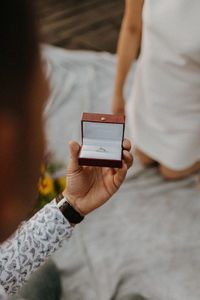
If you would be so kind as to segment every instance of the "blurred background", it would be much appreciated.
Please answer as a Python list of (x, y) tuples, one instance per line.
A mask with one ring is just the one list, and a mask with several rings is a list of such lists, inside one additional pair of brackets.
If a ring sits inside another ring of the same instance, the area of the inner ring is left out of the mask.
[[(108, 203), (91, 214), (76, 228), (70, 242), (66, 244), (52, 257), (60, 271), (63, 289), (63, 299), (71, 300), (136, 300), (140, 299), (179, 300), (200, 300), (199, 277), (200, 270), (199, 255), (200, 244), (199, 237), (199, 226), (200, 206), (197, 173), (180, 181), (167, 181), (161, 176), (156, 164), (146, 169), (135, 159), (134, 167), (130, 170), (124, 184)], [(46, 133), (48, 149), (47, 160), (48, 166), (44, 165), (39, 187), (41, 200), (39, 208), (55, 196), (65, 183), (66, 165), (70, 156), (67, 143), (72, 139), (81, 142), (81, 127), (80, 123), (82, 112), (90, 112), (109, 113), (111, 109), (117, 60), (116, 47), (124, 9), (125, 0), (38, 0), (37, 5), (41, 42), (45, 44), (42, 48), (43, 55), (47, 62), (47, 76), (50, 82), (51, 94), (45, 110), (46, 122)], [(125, 89), (125, 100), (129, 97), (134, 78), (135, 65), (133, 64)], [(126, 122), (126, 137), (130, 137), (129, 126)], [(72, 50), (90, 50), (88, 51), (70, 51)]]
[(39, 0), (37, 4), (38, 14), (40, 22), (40, 26), (41, 40), (42, 42), (68, 49), (78, 49), (100, 51), (107, 51), (111, 53), (115, 53), (119, 31), (124, 9), (124, 1), (120, 0), (112, 0), (108, 1), (104, 0)]

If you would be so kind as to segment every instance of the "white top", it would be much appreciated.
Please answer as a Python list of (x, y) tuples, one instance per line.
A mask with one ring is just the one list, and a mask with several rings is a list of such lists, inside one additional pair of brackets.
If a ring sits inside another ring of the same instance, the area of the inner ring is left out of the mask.
[(128, 105), (127, 114), (130, 121), (134, 142), (138, 148), (151, 157), (170, 168), (180, 170), (188, 167), (200, 159), (200, 30), (200, 0), (195, 0), (191, 1), (185, 0), (146, 0), (144, 5), (143, 14), (143, 32), (141, 52), (136, 68), (133, 88)]

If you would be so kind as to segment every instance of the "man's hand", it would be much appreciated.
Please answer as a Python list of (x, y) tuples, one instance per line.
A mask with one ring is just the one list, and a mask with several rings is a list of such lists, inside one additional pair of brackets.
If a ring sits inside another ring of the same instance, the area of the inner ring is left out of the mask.
[(71, 156), (67, 171), (66, 184), (66, 188), (62, 194), (68, 199), (70, 203), (80, 214), (84, 216), (105, 203), (119, 188), (125, 179), (128, 168), (132, 165), (133, 161), (133, 157), (130, 152), (131, 144), (126, 138), (123, 143), (123, 161), (121, 169), (81, 166), (78, 163), (78, 157), (80, 149), (80, 145), (76, 141), (71, 141), (69, 145), (71, 153)]

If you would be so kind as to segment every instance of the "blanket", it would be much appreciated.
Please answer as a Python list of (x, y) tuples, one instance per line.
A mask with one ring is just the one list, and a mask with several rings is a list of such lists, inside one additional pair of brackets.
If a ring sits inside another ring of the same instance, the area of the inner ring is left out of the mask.
[[(197, 174), (176, 182), (165, 181), (160, 175), (156, 167), (144, 168), (136, 161), (134, 165), (129, 172), (125, 183), (109, 202), (86, 217), (80, 225), (76, 226), (71, 241), (65, 245), (53, 258), (61, 272), (63, 292), (62, 299), (75, 300), (132, 300), (136, 299), (163, 300), (200, 300), (200, 192), (197, 188)], [(110, 112), (116, 63), (116, 56), (106, 53), (98, 53), (83, 51), (69, 51), (43, 45), (43, 54), (47, 61), (47, 73), (50, 81), (52, 93), (45, 112), (47, 120), (46, 125), (46, 132), (50, 148), (66, 166), (69, 157), (68, 146), (69, 140), (74, 139), (80, 141), (80, 121), (82, 112), (93, 112), (106, 113)], [(126, 95), (128, 95), (133, 78), (134, 67), (126, 84)], [(129, 136), (128, 127), (125, 135)]]

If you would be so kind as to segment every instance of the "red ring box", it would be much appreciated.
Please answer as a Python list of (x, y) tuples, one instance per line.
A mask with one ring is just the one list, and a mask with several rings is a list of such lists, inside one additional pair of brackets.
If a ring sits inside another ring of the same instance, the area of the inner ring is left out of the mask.
[(105, 167), (120, 168), (122, 167), (122, 152), (123, 148), (122, 146), (124, 137), (125, 123), (125, 115), (98, 114), (94, 113), (83, 113), (81, 122), (82, 140), (81, 150), (80, 151), (78, 160), (80, 165), (95, 166)]

